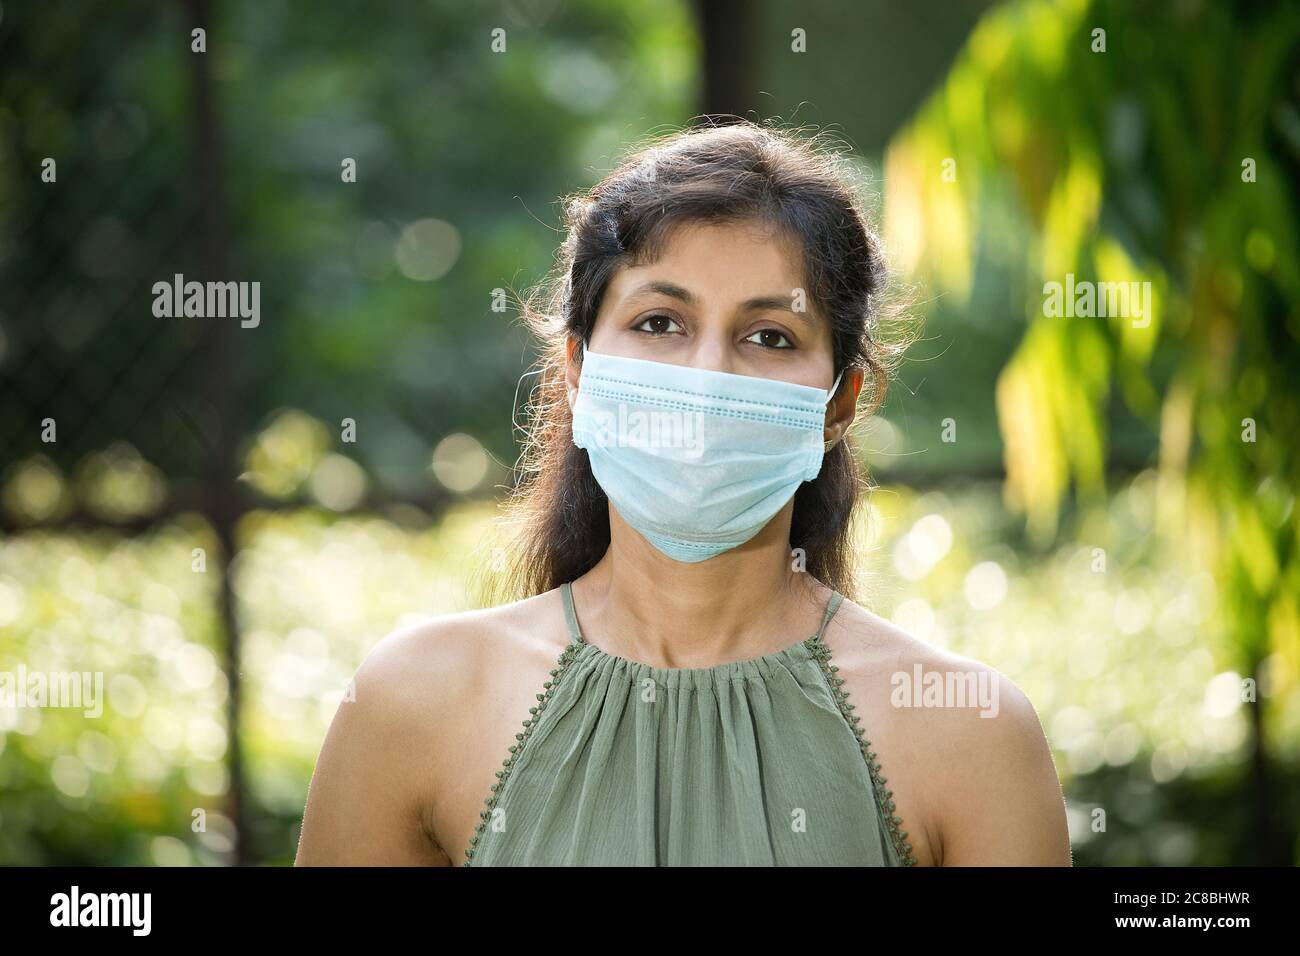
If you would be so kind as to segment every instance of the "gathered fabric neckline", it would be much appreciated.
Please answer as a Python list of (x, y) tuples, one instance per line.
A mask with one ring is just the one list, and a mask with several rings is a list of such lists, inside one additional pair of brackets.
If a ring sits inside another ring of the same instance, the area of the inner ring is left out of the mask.
[(753, 658), (700, 668), (658, 667), (611, 654), (587, 642), (578, 627), (570, 583), (560, 586), (570, 637), (496, 774), (465, 855), (465, 865), (912, 865), (916, 862), (881, 767), (822, 636), (843, 597), (833, 590), (818, 633), (788, 647)]

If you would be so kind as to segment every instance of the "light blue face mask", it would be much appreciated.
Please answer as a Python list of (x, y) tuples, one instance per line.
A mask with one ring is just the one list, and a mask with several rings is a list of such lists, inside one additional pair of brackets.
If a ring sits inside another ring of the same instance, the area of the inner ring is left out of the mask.
[(622, 518), (665, 555), (682, 562), (700, 562), (744, 543), (757, 534), (794, 495), (801, 483), (815, 479), (821, 470), (826, 407), (840, 384), (842, 370), (829, 390), (776, 380), (592, 352), (585, 345), (581, 376), (573, 414), (574, 443), (588, 452), (594, 476)]

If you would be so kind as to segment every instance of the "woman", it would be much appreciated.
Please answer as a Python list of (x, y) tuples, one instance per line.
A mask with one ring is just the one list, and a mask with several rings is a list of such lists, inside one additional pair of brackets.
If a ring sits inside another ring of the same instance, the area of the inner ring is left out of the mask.
[[(518, 576), (528, 599), (446, 617), (389, 635), (367, 657), (327, 736), (310, 789), (297, 860), (298, 864), (545, 865), (857, 865), (1070, 864), (1062, 793), (1039, 721), (1022, 691), (993, 669), (915, 639), (853, 602), (849, 522), (863, 482), (845, 439), (865, 382), (878, 405), (893, 355), (879, 335), (884, 264), (839, 157), (782, 131), (739, 123), (677, 134), (635, 155), (568, 209), (568, 231), (545, 308), (527, 311), (547, 350), (516, 505), (524, 526)], [(936, 696), (899, 691), (918, 679), (947, 688)], [(983, 689), (982, 705), (955, 694), (965, 687)]]

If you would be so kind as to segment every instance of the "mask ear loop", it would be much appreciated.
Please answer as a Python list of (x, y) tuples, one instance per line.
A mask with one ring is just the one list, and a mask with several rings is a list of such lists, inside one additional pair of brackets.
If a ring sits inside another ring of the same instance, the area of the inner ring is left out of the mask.
[[(844, 369), (841, 369), (827, 395), (826, 404), (828, 407), (837, 392), (842, 379)], [(836, 439), (829, 442), (824, 443), (823, 453), (829, 452), (840, 439)]]
[(827, 405), (835, 395), (837, 391), (843, 375), (844, 369), (841, 369), (827, 395)]

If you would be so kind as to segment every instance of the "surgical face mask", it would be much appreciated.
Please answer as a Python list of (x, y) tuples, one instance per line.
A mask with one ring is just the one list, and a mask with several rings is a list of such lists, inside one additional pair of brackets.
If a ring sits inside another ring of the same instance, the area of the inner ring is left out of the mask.
[(591, 352), (584, 348), (580, 382), (573, 413), (573, 442), (588, 452), (594, 476), (624, 520), (664, 554), (680, 562), (700, 562), (751, 540), (791, 499), (802, 482), (818, 477), (824, 454), (825, 411), (840, 382), (842, 371), (830, 390), (775, 380)]

